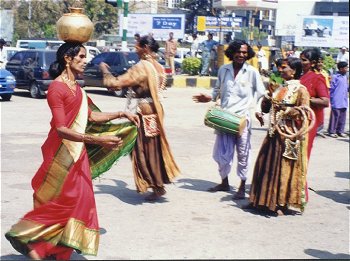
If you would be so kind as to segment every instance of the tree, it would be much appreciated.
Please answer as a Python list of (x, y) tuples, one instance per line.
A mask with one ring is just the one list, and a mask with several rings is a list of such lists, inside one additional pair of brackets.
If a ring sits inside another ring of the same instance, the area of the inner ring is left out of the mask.
[(118, 12), (117, 8), (116, 8), (111, 5), (101, 1), (91, 0), (85, 0), (85, 4), (84, 6), (85, 10), (85, 14), (90, 18), (94, 25), (94, 38), (98, 38), (102, 35), (106, 33), (117, 33), (118, 23)]
[[(14, 11), (14, 18), (15, 22), (14, 29), (14, 43), (17, 39), (34, 38), (57, 38), (56, 23), (63, 14), (69, 12), (69, 7), (71, 7), (78, 1), (74, 0), (47, 0), (43, 1), (37, 0), (31, 0), (1, 1), (1, 8), (5, 7)], [(117, 9), (103, 1), (89, 0), (81, 1), (84, 13), (90, 18), (94, 25), (94, 31), (93, 38), (97, 38), (106, 33), (112, 33), (117, 31), (118, 25), (118, 13)]]
[(261, 41), (268, 38), (268, 33), (262, 31), (257, 27), (250, 28), (246, 27), (245, 27), (243, 28), (242, 29), (242, 33), (244, 40), (248, 42), (255, 41)]
[(186, 19), (186, 27), (188, 31), (193, 32), (194, 30), (194, 25), (195, 17), (198, 16), (212, 16), (212, 1), (210, 0), (186, 0), (182, 2), (180, 6), (185, 9), (188, 9), (188, 13)]

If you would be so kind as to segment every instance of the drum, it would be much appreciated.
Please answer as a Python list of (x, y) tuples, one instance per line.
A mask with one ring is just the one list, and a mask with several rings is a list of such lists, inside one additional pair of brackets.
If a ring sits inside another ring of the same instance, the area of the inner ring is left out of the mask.
[(221, 109), (221, 108), (216, 106), (214, 107), (210, 107), (205, 116), (204, 123), (207, 126), (223, 132), (232, 134), (237, 135), (241, 135), (246, 125), (246, 118), (244, 117), (239, 116), (236, 114), (230, 113)]

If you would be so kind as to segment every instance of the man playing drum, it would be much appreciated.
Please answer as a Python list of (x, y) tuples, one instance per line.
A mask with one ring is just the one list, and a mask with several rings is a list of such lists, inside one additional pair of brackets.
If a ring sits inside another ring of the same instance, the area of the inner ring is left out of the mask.
[(238, 162), (237, 167), (237, 174), (241, 180), (239, 188), (233, 199), (245, 199), (245, 185), (247, 177), (250, 150), (251, 120), (249, 109), (251, 104), (254, 100), (254, 96), (256, 93), (258, 98), (264, 94), (265, 88), (258, 70), (245, 62), (256, 55), (250, 45), (244, 41), (240, 40), (236, 40), (231, 42), (225, 52), (226, 55), (232, 63), (221, 66), (218, 73), (218, 79), (211, 95), (201, 94), (192, 97), (195, 102), (202, 102), (216, 101), (220, 96), (221, 102), (221, 108), (226, 111), (246, 118), (246, 125), (241, 135), (237, 135), (216, 131), (216, 139), (213, 151), (213, 158), (218, 163), (218, 167), (222, 182), (214, 187), (207, 189), (211, 192), (222, 191), (229, 191), (230, 189), (228, 178), (233, 162), (234, 152), (236, 149)]

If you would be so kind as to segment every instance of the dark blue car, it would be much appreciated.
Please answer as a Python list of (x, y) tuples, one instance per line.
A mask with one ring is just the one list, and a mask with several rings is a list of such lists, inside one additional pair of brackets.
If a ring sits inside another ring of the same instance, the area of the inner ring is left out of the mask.
[(4, 69), (0, 69), (0, 95), (3, 101), (8, 101), (11, 99), (13, 92), (14, 94), (14, 89), (16, 86), (16, 81), (14, 76), (8, 71)]

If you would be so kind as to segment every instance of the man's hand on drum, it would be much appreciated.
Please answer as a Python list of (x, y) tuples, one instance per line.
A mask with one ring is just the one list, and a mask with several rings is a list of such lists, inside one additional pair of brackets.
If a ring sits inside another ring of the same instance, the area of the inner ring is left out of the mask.
[(256, 112), (255, 115), (256, 119), (259, 121), (261, 126), (265, 126), (264, 125), (263, 113), (261, 112)]
[(210, 102), (212, 99), (213, 98), (209, 95), (207, 95), (202, 93), (198, 95), (194, 95), (192, 98), (192, 100), (196, 102), (197, 103), (203, 103)]

